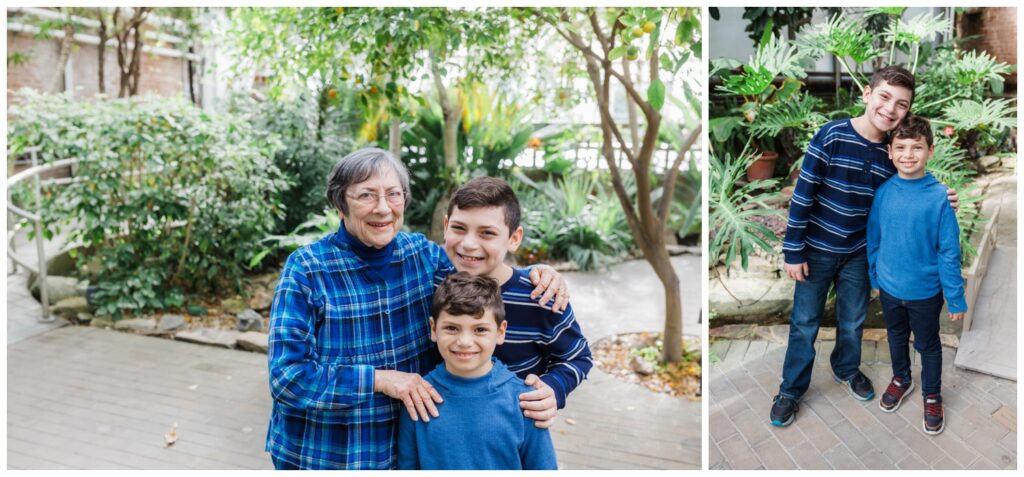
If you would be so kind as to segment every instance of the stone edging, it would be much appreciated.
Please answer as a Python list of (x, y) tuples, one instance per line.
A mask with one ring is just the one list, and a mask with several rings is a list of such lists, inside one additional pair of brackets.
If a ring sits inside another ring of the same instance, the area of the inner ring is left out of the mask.
[[(789, 325), (775, 325), (769, 326), (734, 324), (709, 329), (709, 338), (740, 340), (763, 340), (783, 345), (787, 345), (789, 330)], [(869, 328), (863, 330), (863, 341), (887, 342), (886, 329)], [(959, 345), (959, 336), (952, 334), (940, 333), (940, 339), (943, 346), (957, 349)], [(835, 341), (836, 328), (831, 327), (820, 327), (817, 339), (822, 340)]]

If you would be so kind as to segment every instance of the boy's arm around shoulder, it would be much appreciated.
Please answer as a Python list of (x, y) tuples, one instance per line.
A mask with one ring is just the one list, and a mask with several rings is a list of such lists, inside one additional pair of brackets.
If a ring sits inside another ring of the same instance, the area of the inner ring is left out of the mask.
[(959, 236), (959, 228), (955, 213), (948, 201), (943, 200), (938, 224), (939, 236), (938, 252), (939, 258), (939, 269), (940, 281), (947, 304), (948, 309), (951, 314), (963, 313), (967, 311), (964, 288), (964, 282), (961, 271), (961, 256)]
[(564, 408), (567, 395), (580, 385), (586, 377), (593, 365), (591, 350), (588, 343), (581, 330), (577, 321), (571, 304), (567, 304), (564, 312), (560, 313), (552, 312), (548, 313), (549, 329), (553, 337), (546, 349), (551, 357), (546, 373), (539, 377), (555, 391), (558, 409)]

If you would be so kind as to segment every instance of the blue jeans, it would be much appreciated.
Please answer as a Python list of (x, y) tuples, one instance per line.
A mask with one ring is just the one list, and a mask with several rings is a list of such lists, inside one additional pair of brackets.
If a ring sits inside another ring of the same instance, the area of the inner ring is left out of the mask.
[(861, 340), (870, 292), (866, 251), (842, 258), (808, 250), (805, 254), (808, 271), (805, 281), (796, 283), (794, 294), (794, 306), (791, 314), (790, 329), (779, 394), (798, 401), (809, 388), (815, 355), (814, 345), (821, 322), (830, 286), (835, 283), (837, 326), (835, 347), (829, 359), (834, 375), (844, 380), (852, 379), (858, 371), (861, 359)]
[(902, 300), (887, 294), (884, 290), (880, 290), (880, 297), (885, 319), (892, 364), (893, 375), (902, 379), (911, 379), (911, 359), (909, 349), (909, 338), (912, 331), (914, 338), (914, 348), (921, 354), (922, 376), (922, 395), (940, 394), (941, 389), (942, 348), (939, 333), (939, 319), (944, 302), (942, 291), (930, 299), (918, 300)]

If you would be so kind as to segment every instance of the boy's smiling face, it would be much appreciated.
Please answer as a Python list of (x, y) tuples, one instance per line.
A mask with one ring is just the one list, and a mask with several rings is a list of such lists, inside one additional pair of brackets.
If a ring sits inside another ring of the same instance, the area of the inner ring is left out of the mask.
[(455, 207), (445, 221), (444, 245), (447, 255), (458, 271), (463, 271), (475, 276), (485, 275), (495, 279), (501, 284), (509, 273), (503, 268), (510, 268), (502, 262), (506, 253), (514, 252), (520, 244), (523, 236), (523, 230), (520, 226), (510, 234), (508, 226), (505, 221), (504, 210), (500, 207), (481, 207), (463, 210)]
[(932, 156), (934, 150), (934, 146), (929, 146), (925, 137), (920, 136), (912, 138), (893, 138), (889, 146), (889, 155), (900, 176), (905, 179), (916, 179), (924, 176), (927, 162)]
[(453, 375), (466, 378), (482, 377), (492, 369), (491, 357), (496, 346), (504, 342), (507, 321), (503, 321), (501, 325), (497, 325), (493, 312), (489, 309), (485, 309), (484, 314), (479, 318), (468, 315), (454, 315), (441, 311), (439, 318), (430, 318), (431, 332), (431, 340), (437, 343), (440, 352), (445, 362), (446, 369)]
[(894, 129), (907, 114), (911, 106), (912, 92), (905, 87), (892, 85), (885, 81), (881, 81), (873, 88), (869, 86), (865, 87), (863, 97), (866, 107), (864, 115), (873, 128), (884, 134)]

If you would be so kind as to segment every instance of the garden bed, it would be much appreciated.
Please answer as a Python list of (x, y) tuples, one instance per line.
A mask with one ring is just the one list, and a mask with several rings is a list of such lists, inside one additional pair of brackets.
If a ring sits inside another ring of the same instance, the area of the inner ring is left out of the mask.
[(684, 337), (684, 360), (679, 363), (661, 364), (655, 363), (660, 352), (661, 334), (642, 332), (617, 335), (599, 340), (591, 345), (595, 365), (605, 372), (621, 380), (642, 386), (654, 392), (696, 400), (701, 399), (701, 351), (699, 338)]

